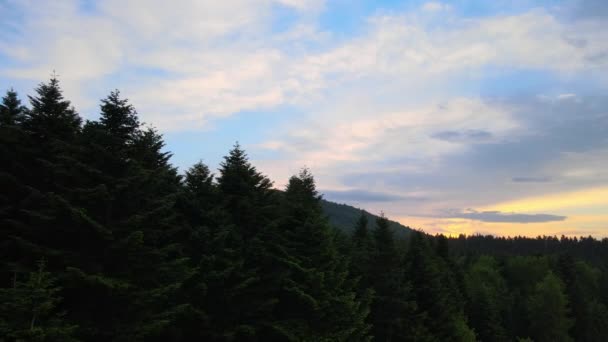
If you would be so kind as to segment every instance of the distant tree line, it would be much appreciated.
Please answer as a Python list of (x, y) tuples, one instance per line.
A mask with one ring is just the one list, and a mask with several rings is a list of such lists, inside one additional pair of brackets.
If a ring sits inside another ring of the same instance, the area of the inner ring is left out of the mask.
[(476, 236), (451, 239), (415, 231), (397, 236), (384, 215), (373, 221), (363, 212), (349, 235), (331, 226), (323, 210), (312, 173), (306, 169), (291, 177), (284, 191), (273, 190), (271, 181), (254, 167), (238, 143), (224, 158), (216, 175), (200, 161), (181, 174), (170, 163), (161, 134), (140, 123), (135, 109), (116, 90), (101, 101), (99, 120), (84, 121), (63, 95), (56, 77), (38, 86), (25, 107), (12, 89), (2, 99), (0, 113), (0, 341), (478, 341), (603, 341), (608, 334), (608, 241), (544, 237), (537, 239)]

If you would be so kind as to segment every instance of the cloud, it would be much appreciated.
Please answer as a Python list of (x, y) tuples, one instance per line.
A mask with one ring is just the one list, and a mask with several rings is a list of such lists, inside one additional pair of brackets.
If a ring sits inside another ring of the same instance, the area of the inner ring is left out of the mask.
[[(337, 121), (328, 113), (316, 125), (300, 122), (300, 128), (293, 128), (293, 132), (286, 130), (269, 145), (282, 161), (265, 170), (274, 176), (288, 165), (312, 165), (322, 188), (343, 188), (366, 189), (394, 194), (420, 193), (433, 200), (407, 203), (407, 208), (397, 201), (371, 202), (365, 207), (373, 211), (383, 210), (394, 215), (435, 215), (446, 208), (474, 207), (480, 208), (521, 198), (554, 193), (569, 193), (578, 189), (605, 185), (608, 179), (608, 141), (603, 133), (608, 129), (605, 111), (607, 98), (602, 96), (562, 95), (569, 92), (559, 92), (549, 98), (525, 96), (477, 101), (442, 101), (441, 106), (436, 105), (397, 113), (379, 111), (364, 113), (369, 106), (357, 101), (353, 107), (338, 107), (337, 113), (351, 113), (353, 118), (339, 116)], [(479, 141), (466, 137), (472, 126), (492, 134), (492, 139)], [(542, 195), (533, 210), (542, 213), (547, 202)], [(436, 132), (456, 132), (443, 135), (447, 141), (432, 137)], [(506, 212), (526, 212), (526, 205)], [(504, 210), (500, 205), (486, 210)], [(572, 206), (580, 200), (567, 202), (566, 206)]]
[(608, 60), (608, 50), (603, 50), (605, 51), (601, 51), (594, 53), (586, 55), (585, 58), (588, 62), (594, 64), (605, 65)]
[(422, 5), (422, 10), (424, 11), (433, 12), (446, 10), (450, 9), (450, 6), (446, 4), (440, 2), (430, 1), (432, 2), (427, 2)]
[(529, 176), (519, 176), (517, 177), (512, 177), (512, 182), (519, 183), (542, 183), (551, 182), (552, 178), (544, 176), (539, 177)]
[[(18, 24), (4, 20), (0, 25), (1, 30), (12, 34), (0, 34), (0, 56), (10, 56), (11, 66), (1, 67), (0, 74), (15, 79), (29, 79), (38, 81), (53, 70), (57, 69), (67, 94), (79, 108), (94, 109), (99, 98), (103, 97), (108, 89), (121, 88), (138, 108), (144, 120), (165, 131), (203, 129), (210, 124), (210, 120), (229, 116), (242, 111), (270, 108), (288, 102), (288, 96), (304, 96), (307, 87), (291, 76), (285, 65), (290, 63), (287, 57), (295, 42), (285, 42), (285, 37), (307, 41), (316, 35), (315, 28), (303, 30), (308, 13), (318, 11), (323, 7), (323, 0), (285, 0), (229, 0), (217, 2), (205, 2), (186, 0), (175, 1), (168, 5), (162, 1), (122, 1), (110, 0), (93, 4), (84, 12), (79, 0), (46, 3), (14, 2), (10, 4), (12, 17), (23, 18)], [(277, 4), (294, 10), (294, 24), (279, 32), (275, 32), (271, 24)]]
[[(608, 32), (605, 21), (598, 20), (606, 1), (579, 1), (574, 21), (552, 7), (463, 16), (456, 6), (433, 1), (407, 11), (374, 11), (357, 23), (357, 31), (335, 34), (319, 15), (331, 7), (318, 0), (229, 0), (217, 2), (182, 0), (167, 5), (164, 1), (103, 1), (83, 10), (80, 0), (56, 2), (0, 1), (0, 75), (13, 81), (39, 80), (56, 68), (69, 98), (81, 112), (97, 112), (98, 99), (117, 86), (132, 100), (144, 120), (165, 132), (206, 131), (219, 127), (218, 122), (239, 113), (255, 116), (259, 111), (270, 112), (279, 122), (251, 144), (253, 161), (274, 179), (287, 179), (292, 169), (304, 165), (312, 166), (322, 189), (357, 189), (333, 194), (337, 197), (370, 201), (370, 210), (384, 209), (402, 215), (409, 194), (419, 194), (434, 201), (409, 200), (407, 211), (430, 216), (448, 208), (477, 208), (532, 195), (563, 192), (606, 184), (608, 164), (607, 117)], [(221, 132), (221, 136), (239, 135), (242, 131)], [(372, 188), (374, 193), (356, 192)], [(280, 19), (277, 13), (289, 13)]]
[(405, 195), (376, 192), (358, 189), (351, 190), (329, 190), (321, 191), (326, 199), (333, 201), (358, 202), (390, 202), (397, 201), (401, 202), (404, 201), (419, 202), (428, 200), (428, 198), (412, 195), (411, 196)]
[[(586, 207), (597, 205), (584, 200), (590, 196), (575, 196), (577, 200), (570, 200), (573, 192), (582, 188), (604, 187), (608, 181), (608, 143), (603, 132), (608, 131), (608, 123), (605, 110), (608, 99), (602, 96), (555, 96), (550, 100), (539, 99), (532, 96), (511, 98), (499, 101), (489, 100), (486, 104), (498, 113), (506, 113), (517, 125), (502, 132), (492, 129), (494, 139), (480, 144), (474, 140), (462, 141), (463, 130), (452, 128), (458, 121), (446, 122), (443, 130), (432, 128), (427, 131), (430, 136), (438, 132), (450, 132), (443, 135), (455, 149), (448, 149), (441, 145), (427, 144), (423, 138), (419, 145), (415, 143), (419, 136), (404, 130), (395, 135), (379, 134), (378, 149), (362, 150), (369, 152), (367, 160), (339, 163), (330, 169), (339, 174), (334, 186), (374, 189), (394, 193), (419, 191), (431, 197), (433, 201), (408, 204), (407, 210), (408, 214), (433, 215), (446, 208), (471, 207), (482, 208), (497, 204), (494, 208), (486, 209), (518, 212), (531, 210), (542, 212), (554, 200), (544, 195), (559, 193), (564, 206), (557, 209), (562, 211), (579, 203)], [(532, 210), (529, 203), (507, 210), (500, 204), (518, 199), (540, 196)], [(403, 214), (404, 208), (398, 204), (382, 205), (384, 210)], [(382, 148), (383, 144), (394, 144), (395, 150), (389, 154)], [(463, 126), (476, 127), (469, 123)], [(379, 156), (385, 158), (373, 160)]]
[[(429, 160), (463, 149), (469, 139), (479, 140), (491, 136), (497, 141), (509, 135), (518, 125), (505, 112), (486, 106), (483, 102), (465, 98), (455, 98), (439, 107), (435, 105), (409, 108), (404, 104), (401, 110), (395, 111), (391, 109), (381, 110), (381, 106), (357, 101), (350, 106), (349, 101), (318, 114), (313, 122), (304, 122), (295, 127), (289, 127), (279, 136), (261, 145), (289, 156), (296, 156), (305, 164), (313, 160), (327, 168), (342, 163), (378, 163), (387, 158), (396, 159), (408, 156), (411, 168), (426, 167)], [(434, 138), (433, 133), (444, 127), (459, 129), (464, 133), (466, 139), (447, 141)], [(418, 166), (410, 162), (416, 159), (424, 164)], [(465, 129), (472, 126), (482, 128), (478, 130)], [(387, 165), (382, 165), (385, 170)]]
[(533, 214), (511, 213), (505, 213), (498, 211), (484, 211), (466, 210), (468, 211), (450, 213), (446, 217), (455, 218), (460, 218), (486, 222), (520, 223), (536, 223), (560, 221), (564, 221), (567, 217), (563, 216), (547, 214)]
[(447, 130), (438, 132), (431, 135), (434, 138), (450, 142), (480, 142), (487, 141), (493, 137), (492, 133), (484, 130), (466, 129), (468, 130), (461, 131)]
[(516, 171), (528, 171), (532, 168), (539, 167), (551, 161), (564, 158), (569, 153), (584, 153), (589, 151), (605, 149), (608, 145), (608, 141), (605, 137), (605, 133), (608, 128), (608, 122), (605, 109), (608, 104), (608, 96), (592, 96), (582, 97), (569, 95), (559, 95), (553, 99), (548, 100), (531, 97), (515, 97), (504, 100), (492, 102), (497, 106), (510, 113), (514, 120), (519, 122), (521, 129), (510, 139), (494, 144), (476, 145), (466, 157), (466, 161), (479, 169), (496, 168), (506, 168)]
[(324, 0), (276, 0), (277, 3), (295, 8), (299, 10), (317, 10), (323, 7), (325, 2)]
[(572, 14), (574, 18), (581, 19), (599, 19), (604, 18), (608, 16), (608, 3), (603, 0), (575, 0), (572, 4), (568, 9)]
[[(385, 87), (387, 96), (403, 91), (445, 87), (460, 77), (468, 77), (476, 69), (494, 66), (543, 69), (567, 72), (605, 65), (603, 56), (608, 51), (607, 34), (592, 25), (565, 24), (545, 10), (533, 10), (517, 15), (474, 18), (460, 18), (450, 11), (443, 13), (446, 24), (440, 25), (415, 11), (402, 14), (376, 15), (361, 24), (361, 34), (343, 39), (334, 38), (315, 24), (315, 17), (324, 7), (324, 1), (280, 0), (231, 0), (212, 2), (185, 0), (172, 2), (170, 6), (161, 1), (126, 1), (111, 0), (92, 5), (92, 9), (83, 12), (79, 1), (43, 3), (17, 2), (11, 4), (23, 19), (16, 27), (13, 22), (1, 27), (15, 33), (0, 37), (0, 53), (11, 57), (15, 65), (0, 70), (5, 76), (38, 80), (55, 68), (59, 72), (70, 95), (78, 107), (82, 103), (91, 109), (108, 88), (121, 87), (139, 108), (145, 120), (166, 130), (204, 129), (210, 122), (242, 111), (267, 110), (286, 105), (297, 105), (316, 112), (339, 89)], [(277, 31), (272, 26), (277, 4), (293, 9), (296, 15), (286, 29)], [(429, 1), (422, 9), (445, 9), (447, 5)], [(107, 84), (107, 89), (89, 84), (101, 84)]]
[[(475, 84), (478, 71), (500, 67), (503, 73), (513, 68), (549, 70), (554, 73), (574, 73), (594, 67), (585, 59), (591, 51), (601, 51), (605, 45), (598, 31), (561, 22), (547, 11), (533, 10), (519, 15), (461, 19), (450, 14), (451, 26), (439, 26), (430, 31), (425, 21), (414, 14), (376, 16), (370, 19), (365, 33), (327, 50), (306, 56), (294, 64), (299, 83), (320, 91), (313, 104), (303, 102), (307, 115), (278, 131), (267, 140), (269, 146), (286, 157), (298, 156), (293, 162), (316, 160), (327, 170), (353, 170), (352, 165), (363, 166), (367, 172), (375, 173), (380, 167), (408, 179), (411, 169), (430, 173), (429, 177), (440, 177), (441, 167), (454, 168), (449, 157), (456, 163), (471, 162), (476, 166), (492, 162), (501, 156), (503, 167), (516, 159), (520, 152), (526, 157), (507, 167), (519, 173), (518, 167), (530, 162), (541, 164), (556, 157), (565, 145), (575, 146), (597, 135), (581, 138), (555, 132), (569, 125), (548, 116), (555, 109), (570, 122), (599, 132), (602, 122), (583, 114), (578, 119), (570, 115), (583, 109), (578, 98), (556, 98), (553, 106), (538, 100), (534, 103), (528, 99), (484, 99), (477, 96), (459, 97), (457, 89), (463, 84)], [(479, 177), (459, 164), (460, 171)], [(554, 148), (548, 145), (556, 140), (563, 140)], [(410, 163), (399, 163), (406, 155)], [(473, 145), (484, 142), (485, 149)], [(586, 41), (585, 46), (571, 43)], [(601, 125), (588, 126), (593, 120)], [(568, 43), (563, 36), (572, 37)], [(543, 118), (534, 111), (542, 111)]]

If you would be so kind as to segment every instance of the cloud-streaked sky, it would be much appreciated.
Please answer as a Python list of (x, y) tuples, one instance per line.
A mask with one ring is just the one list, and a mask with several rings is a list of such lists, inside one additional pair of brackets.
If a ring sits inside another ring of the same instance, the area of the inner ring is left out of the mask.
[(99, 100), (116, 87), (134, 103), (143, 121), (163, 131), (175, 164), (183, 169), (201, 159), (214, 168), (236, 140), (247, 149), (253, 163), (280, 187), (303, 165), (310, 167), (327, 199), (359, 206), (429, 232), (516, 235), (554, 234), (608, 236), (608, 0), (493, 0), (417, 1), (287, 0), (157, 1), (153, 0), (55, 1), (0, 0), (0, 88), (14, 87), (23, 97), (56, 69), (66, 94), (84, 118), (97, 118)]

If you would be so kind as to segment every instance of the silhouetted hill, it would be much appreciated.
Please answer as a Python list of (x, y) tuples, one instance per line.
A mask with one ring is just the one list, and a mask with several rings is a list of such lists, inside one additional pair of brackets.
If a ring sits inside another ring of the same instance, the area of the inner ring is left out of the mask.
[[(360, 216), (362, 209), (357, 208), (346, 204), (340, 204), (326, 200), (322, 200), (321, 204), (324, 211), (328, 217), (332, 225), (348, 234), (352, 233), (356, 221)], [(407, 236), (411, 232), (411, 228), (405, 226), (395, 221), (390, 221), (390, 226), (395, 232), (396, 236), (403, 237)], [(375, 222), (378, 216), (363, 210), (368, 217), (368, 221), (370, 222), (370, 229), (375, 228)]]

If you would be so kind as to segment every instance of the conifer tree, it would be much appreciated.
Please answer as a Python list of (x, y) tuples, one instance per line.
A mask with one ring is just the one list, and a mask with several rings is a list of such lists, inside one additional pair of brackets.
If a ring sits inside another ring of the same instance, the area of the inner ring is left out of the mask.
[(359, 246), (363, 245), (364, 241), (369, 240), (370, 236), (368, 225), (368, 221), (367, 217), (363, 211), (362, 211), (360, 216), (355, 225), (355, 228), (353, 234), (353, 243)]
[(291, 259), (295, 264), (290, 269), (289, 278), (283, 282), (288, 285), (282, 289), (281, 302), (277, 307), (280, 327), (290, 335), (292, 340), (343, 341), (360, 341), (369, 339), (369, 326), (365, 321), (368, 314), (367, 298), (358, 297), (356, 291), (356, 282), (350, 281), (346, 256), (339, 255), (334, 240), (332, 230), (323, 214), (320, 204), (320, 197), (316, 189), (314, 178), (308, 169), (304, 168), (298, 175), (290, 178), (285, 193), (286, 219), (281, 227), (287, 234), (286, 244)]
[(15, 273), (12, 286), (8, 288), (0, 288), (0, 334), (2, 340), (13, 341), (75, 341), (75, 331), (77, 327), (66, 322), (61, 311), (57, 311), (61, 299), (59, 295), (60, 288), (55, 285), (56, 280), (46, 270), (44, 260), (39, 260), (38, 265), (38, 270), (29, 273), (28, 280), (20, 281)]
[[(277, 210), (271, 189), (271, 182), (251, 165), (244, 151), (237, 143), (221, 165), (220, 174), (217, 180), (217, 195), (219, 199), (214, 209), (217, 213), (215, 223), (208, 231), (209, 249), (203, 254), (195, 275), (188, 282), (189, 286), (195, 286), (195, 281), (204, 284), (204, 292), (198, 298), (199, 305), (197, 309), (199, 313), (205, 312), (207, 332), (197, 332), (209, 340), (231, 340), (254, 339), (267, 333), (272, 321), (271, 311), (276, 301), (276, 283), (263, 283), (261, 277), (276, 278), (280, 270), (273, 270), (274, 273), (259, 271), (265, 265), (272, 264), (274, 254), (268, 252), (268, 247), (273, 245), (271, 241), (279, 236), (270, 232), (277, 227), (270, 224), (276, 220)], [(207, 187), (206, 170), (197, 166), (185, 180), (193, 192)], [(280, 244), (275, 248), (280, 250)]]
[(569, 317), (568, 301), (564, 291), (562, 283), (559, 278), (550, 271), (542, 281), (537, 284), (534, 292), (528, 302), (528, 307), (529, 319), (531, 323), (530, 330), (530, 335), (534, 340), (539, 342), (558, 341), (573, 341), (568, 332), (572, 325), (572, 321)]
[(272, 194), (271, 190), (272, 182), (262, 174), (250, 163), (244, 150), (243, 150), (237, 142), (234, 147), (224, 159), (220, 166), (220, 174), (217, 180), (218, 184), (218, 188), (223, 198), (223, 207), (229, 213), (232, 223), (240, 230), (239, 234), (245, 239), (255, 236), (260, 228), (268, 223), (268, 218), (272, 216)]
[[(163, 151), (164, 143), (162, 136), (153, 129), (135, 130), (128, 125), (138, 120), (131, 118), (124, 125), (112, 126), (115, 130), (108, 130), (109, 135), (117, 134), (115, 141), (127, 139), (122, 148), (126, 149), (125, 171), (113, 188), (114, 204), (109, 222), (115, 240), (110, 248), (113, 252), (112, 257), (107, 260), (108, 268), (114, 276), (130, 285), (129, 295), (131, 304), (125, 313), (129, 318), (131, 332), (127, 335), (133, 340), (152, 340), (166, 333), (173, 323), (182, 313), (180, 304), (176, 301), (179, 285), (193, 273), (189, 260), (183, 249), (182, 239), (190, 233), (186, 220), (178, 210), (177, 202), (181, 189), (181, 178), (169, 161), (171, 153)], [(109, 100), (102, 105), (106, 118), (111, 117), (106, 113), (134, 113), (133, 109), (123, 101), (115, 101), (112, 94)], [(109, 105), (120, 107), (124, 110), (110, 108)], [(125, 131), (132, 132), (132, 136), (125, 135)], [(129, 130), (116, 129), (122, 127)]]
[(32, 147), (28, 140), (28, 135), (23, 131), (21, 126), (25, 109), (21, 105), (16, 93), (12, 90), (7, 92), (0, 105), (0, 190), (0, 238), (0, 284), (8, 283), (7, 278), (11, 268), (14, 272), (16, 254), (14, 249), (15, 241), (12, 237), (18, 232), (20, 223), (17, 219), (20, 208), (20, 203), (27, 197), (31, 190), (26, 185), (26, 180), (32, 178), (32, 174), (37, 172), (31, 166)]
[(453, 283), (447, 281), (444, 273), (448, 271), (443, 267), (441, 259), (433, 253), (428, 238), (418, 231), (411, 236), (410, 247), (406, 256), (406, 273), (411, 284), (413, 299), (418, 305), (418, 313), (423, 320), (423, 324), (436, 340), (470, 341), (475, 339), (475, 335), (467, 325), (462, 308), (457, 306), (452, 298), (458, 290), (453, 287)]
[(35, 90), (37, 96), (29, 96), (31, 108), (27, 111), (25, 121), (25, 126), (30, 133), (39, 141), (47, 141), (52, 138), (67, 141), (73, 140), (80, 129), (82, 120), (75, 110), (71, 105), (70, 101), (65, 100), (59, 85), (59, 81), (54, 74), (48, 83), (41, 83)]
[(193, 259), (198, 260), (197, 255), (205, 251), (209, 248), (208, 244), (214, 230), (224, 216), (217, 207), (217, 190), (213, 182), (214, 176), (206, 165), (201, 162), (197, 162), (185, 172), (185, 192), (181, 202), (181, 208), (191, 228), (191, 235), (190, 240), (184, 243), (190, 250), (188, 253)]
[(101, 114), (99, 122), (102, 126), (115, 140), (121, 146), (133, 141), (136, 133), (140, 128), (140, 124), (134, 107), (129, 103), (127, 99), (121, 98), (119, 90), (114, 90), (109, 94), (107, 98), (101, 100)]
[(571, 336), (577, 341), (598, 341), (608, 334), (608, 327), (604, 324), (599, 323), (607, 316), (608, 312), (605, 305), (599, 302), (599, 280), (597, 277), (597, 271), (585, 263), (579, 260), (575, 260), (571, 255), (564, 254), (557, 257), (557, 271), (564, 285), (564, 289), (567, 296), (572, 317), (575, 317), (571, 331)]
[(200, 161), (192, 166), (189, 170), (186, 171), (185, 178), (185, 184), (188, 191), (200, 201), (202, 205), (211, 203), (203, 203), (206, 201), (210, 201), (210, 196), (214, 193), (213, 175), (207, 166)]
[(508, 341), (507, 335), (502, 321), (503, 313), (503, 304), (507, 294), (506, 284), (498, 270), (498, 265), (492, 257), (486, 256), (482, 256), (471, 266), (466, 277), (468, 298), (467, 309), (468, 316), (472, 327), (476, 332), (477, 336), (480, 341)]
[(180, 314), (176, 316), (171, 327), (162, 335), (166, 340), (177, 341), (206, 340), (221, 340), (225, 330), (218, 326), (211, 325), (210, 313), (221, 320), (226, 317), (214, 310), (220, 310), (219, 305), (215, 307), (211, 304), (213, 299), (207, 296), (210, 287), (214, 295), (218, 294), (214, 290), (216, 282), (222, 282), (226, 280), (225, 274), (230, 266), (224, 263), (223, 246), (225, 242), (223, 232), (226, 231), (218, 226), (223, 219), (221, 212), (217, 207), (217, 190), (213, 182), (213, 175), (205, 164), (199, 162), (186, 170), (184, 180), (184, 191), (178, 199), (177, 210), (183, 214), (190, 231), (182, 237), (182, 245), (185, 253), (192, 263), (193, 268), (192, 272), (181, 284), (178, 290), (177, 298), (181, 305)]
[[(77, 157), (80, 162), (82, 183), (70, 193), (87, 217), (105, 231), (107, 236), (102, 239), (93, 239), (96, 248), (88, 248), (85, 254), (97, 263), (86, 265), (75, 263), (68, 268), (66, 302), (73, 306), (69, 316), (78, 321), (84, 336), (90, 340), (106, 340), (120, 337), (131, 340), (151, 340), (164, 335), (171, 324), (181, 313), (175, 297), (180, 283), (191, 274), (181, 243), (188, 229), (175, 205), (182, 186), (177, 171), (169, 162), (170, 154), (163, 151), (164, 143), (161, 136), (152, 129), (140, 129), (134, 108), (115, 91), (102, 101), (100, 122), (87, 122), (80, 136)], [(79, 290), (87, 289), (91, 295), (81, 298)]]
[(19, 124), (23, 121), (26, 109), (21, 103), (16, 92), (11, 88), (2, 99), (2, 103), (0, 103), (0, 126), (10, 126), (14, 125)]
[(393, 232), (390, 228), (388, 219), (382, 213), (376, 221), (376, 227), (373, 232), (375, 249), (372, 258), (369, 277), (374, 293), (374, 299), (372, 303), (371, 320), (373, 327), (372, 331), (375, 339), (385, 341), (423, 340), (425, 332), (414, 312), (416, 305), (411, 299), (409, 294), (411, 285), (404, 279), (404, 270), (402, 266), (402, 258), (397, 248)]
[(371, 266), (372, 259), (374, 252), (374, 247), (373, 238), (368, 226), (368, 221), (366, 213), (362, 211), (360, 216), (356, 223), (352, 237), (351, 264), (350, 268), (353, 276), (359, 278), (359, 288), (362, 290), (369, 289), (371, 285), (370, 275), (372, 271)]
[(41, 84), (36, 90), (38, 96), (30, 97), (31, 109), (27, 110), (24, 122), (17, 127), (23, 130), (20, 153), (16, 157), (11, 170), (7, 170), (14, 184), (12, 216), (7, 224), (2, 227), (7, 229), (6, 247), (11, 253), (5, 260), (20, 266), (20, 271), (29, 271), (33, 269), (35, 261), (41, 258), (47, 258), (53, 266), (61, 269), (68, 265), (96, 264), (79, 252), (98, 250), (97, 241), (107, 238), (109, 232), (97, 223), (80, 205), (79, 198), (83, 193), (81, 172), (84, 166), (78, 159), (78, 146), (76, 139), (79, 133), (80, 117), (70, 106), (70, 102), (64, 99), (57, 79), (53, 78), (48, 84)]

